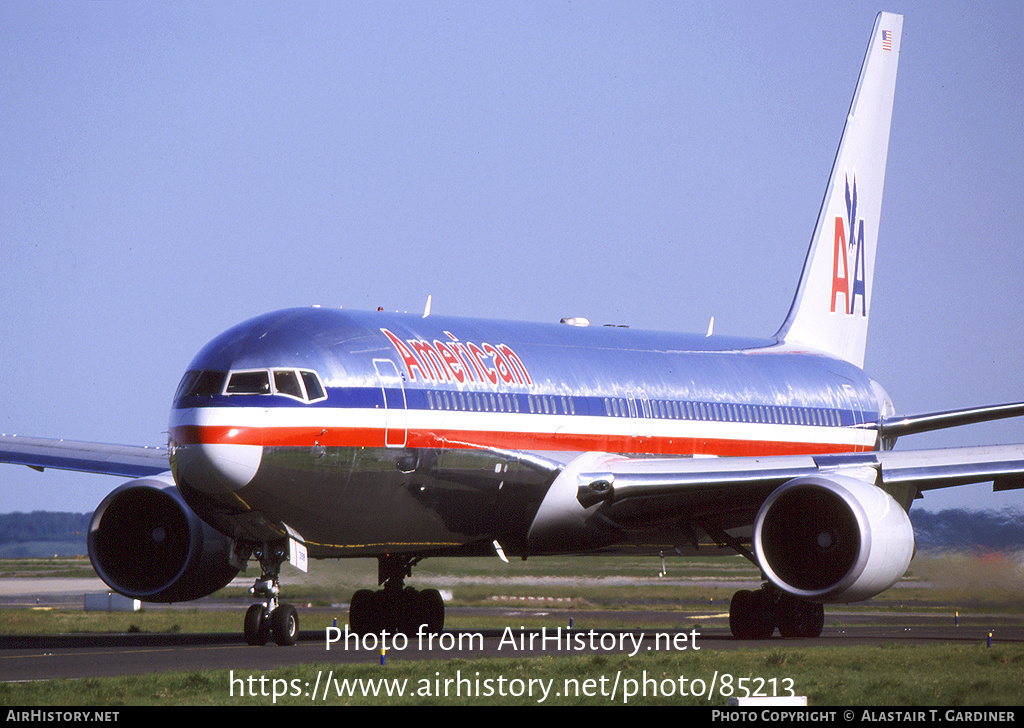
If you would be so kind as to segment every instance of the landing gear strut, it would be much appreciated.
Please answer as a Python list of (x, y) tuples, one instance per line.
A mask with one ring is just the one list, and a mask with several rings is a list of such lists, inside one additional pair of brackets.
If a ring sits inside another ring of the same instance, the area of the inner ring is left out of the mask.
[(287, 549), (275, 544), (264, 544), (253, 551), (261, 565), (261, 575), (250, 590), (251, 594), (261, 601), (250, 606), (246, 612), (244, 620), (244, 633), (247, 644), (255, 646), (265, 645), (272, 636), (277, 645), (287, 646), (296, 644), (299, 628), (297, 611), (292, 605), (281, 603), (279, 599), (280, 588), (279, 577), (280, 567), (287, 557)]
[(389, 555), (378, 558), (378, 582), (384, 585), (383, 590), (373, 591), (365, 589), (355, 592), (350, 602), (349, 621), (350, 630), (360, 635), (384, 631), (415, 634), (423, 624), (427, 632), (436, 633), (442, 631), (444, 624), (444, 604), (439, 592), (434, 589), (419, 591), (413, 588), (404, 586), (404, 578), (411, 576), (411, 568), (422, 559), (415, 557)]
[(824, 610), (821, 604), (804, 601), (782, 592), (769, 584), (756, 591), (741, 590), (734, 595), (730, 605), (729, 623), (733, 636), (739, 639), (769, 639), (777, 627), (782, 638), (814, 638), (820, 636), (824, 621)]

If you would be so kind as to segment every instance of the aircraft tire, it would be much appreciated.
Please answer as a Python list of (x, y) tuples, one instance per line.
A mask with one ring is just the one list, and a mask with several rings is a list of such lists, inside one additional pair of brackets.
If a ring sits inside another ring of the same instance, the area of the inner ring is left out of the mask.
[(754, 607), (751, 626), (752, 639), (762, 640), (769, 639), (775, 631), (775, 611), (768, 594), (762, 589), (754, 592)]
[(752, 620), (754, 595), (752, 591), (746, 590), (740, 590), (734, 594), (730, 602), (729, 617), (730, 629), (735, 639), (750, 639), (752, 634), (751, 624)]
[(268, 642), (270, 629), (269, 620), (266, 619), (264, 611), (265, 608), (263, 604), (253, 604), (247, 610), (244, 619), (244, 636), (247, 644), (253, 646), (263, 646)]
[(742, 590), (735, 593), (731, 601), (729, 619), (730, 629), (734, 637), (738, 639), (768, 639), (775, 630), (775, 616), (768, 595), (762, 590), (754, 591)]
[(420, 593), (412, 587), (405, 587), (398, 596), (397, 600), (387, 605), (390, 611), (387, 617), (388, 622), (394, 625), (394, 630), (408, 635), (415, 634), (422, 621), (421, 616), (422, 611)]
[(440, 633), (444, 628), (445, 611), (443, 599), (439, 591), (435, 589), (427, 589), (421, 593), (421, 597), (422, 623), (426, 625), (427, 631), (431, 633)]
[(363, 635), (380, 631), (376, 626), (380, 620), (377, 613), (380, 607), (379, 602), (381, 601), (373, 591), (366, 589), (360, 589), (355, 592), (350, 600), (349, 621), (349, 628), (354, 634)]
[(294, 606), (287, 604), (281, 604), (270, 615), (271, 628), (275, 642), (281, 646), (290, 646), (296, 644), (299, 630), (298, 614)]
[(779, 605), (777, 621), (780, 633), (783, 638), (814, 638), (819, 637), (823, 629), (824, 619), (824, 610), (823, 605), (795, 599), (784, 599)]

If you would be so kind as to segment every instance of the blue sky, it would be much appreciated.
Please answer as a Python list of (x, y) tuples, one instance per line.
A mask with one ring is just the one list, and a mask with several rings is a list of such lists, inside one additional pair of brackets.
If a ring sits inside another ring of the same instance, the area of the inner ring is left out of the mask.
[[(1023, 399), (1020, 220), (1024, 207), (1024, 82), (1021, 44), (1024, 4), (905, 1), (887, 8), (865, 3), (584, 2), (29, 3), (0, 0), (1, 269), (0, 432), (133, 444), (164, 444), (171, 395), (187, 364), (204, 343), (234, 323), (265, 311), (299, 304), (419, 311), (432, 294), (433, 312), (551, 322), (569, 314), (641, 328), (702, 332), (713, 315), (717, 333), (771, 335), (789, 308), (875, 14), (884, 8), (905, 16), (866, 368), (908, 413)], [(43, 509), (90, 511), (118, 479), (1, 467), (0, 512)], [(1024, 423), (1010, 421), (903, 440), (903, 448), (1021, 441)], [(987, 486), (928, 495), (922, 507), (1024, 505), (1024, 495), (992, 497)]]

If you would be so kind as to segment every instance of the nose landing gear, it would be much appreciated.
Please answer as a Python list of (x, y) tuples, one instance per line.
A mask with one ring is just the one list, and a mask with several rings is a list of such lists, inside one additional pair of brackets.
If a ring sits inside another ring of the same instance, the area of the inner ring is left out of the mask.
[(255, 646), (264, 646), (272, 636), (276, 644), (283, 646), (294, 645), (297, 641), (299, 629), (299, 621), (297, 611), (292, 605), (279, 602), (280, 589), (279, 578), (280, 567), (287, 555), (287, 550), (265, 544), (262, 549), (254, 551), (261, 564), (262, 574), (250, 590), (251, 594), (261, 601), (252, 605), (247, 609), (244, 620), (244, 636), (247, 644)]

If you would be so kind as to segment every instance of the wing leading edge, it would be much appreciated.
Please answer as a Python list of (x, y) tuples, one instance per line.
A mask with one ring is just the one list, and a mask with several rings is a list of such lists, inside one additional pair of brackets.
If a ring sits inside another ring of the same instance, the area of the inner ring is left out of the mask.
[(18, 464), (41, 470), (48, 468), (138, 478), (169, 471), (169, 455), (166, 448), (107, 444), (55, 439), (16, 436), (3, 434), (0, 438), (0, 463)]
[(1024, 403), (1010, 403), (989, 406), (955, 410), (909, 416), (896, 416), (884, 417), (878, 427), (879, 433), (883, 439), (892, 440), (901, 436), (990, 421), (1024, 415)]

